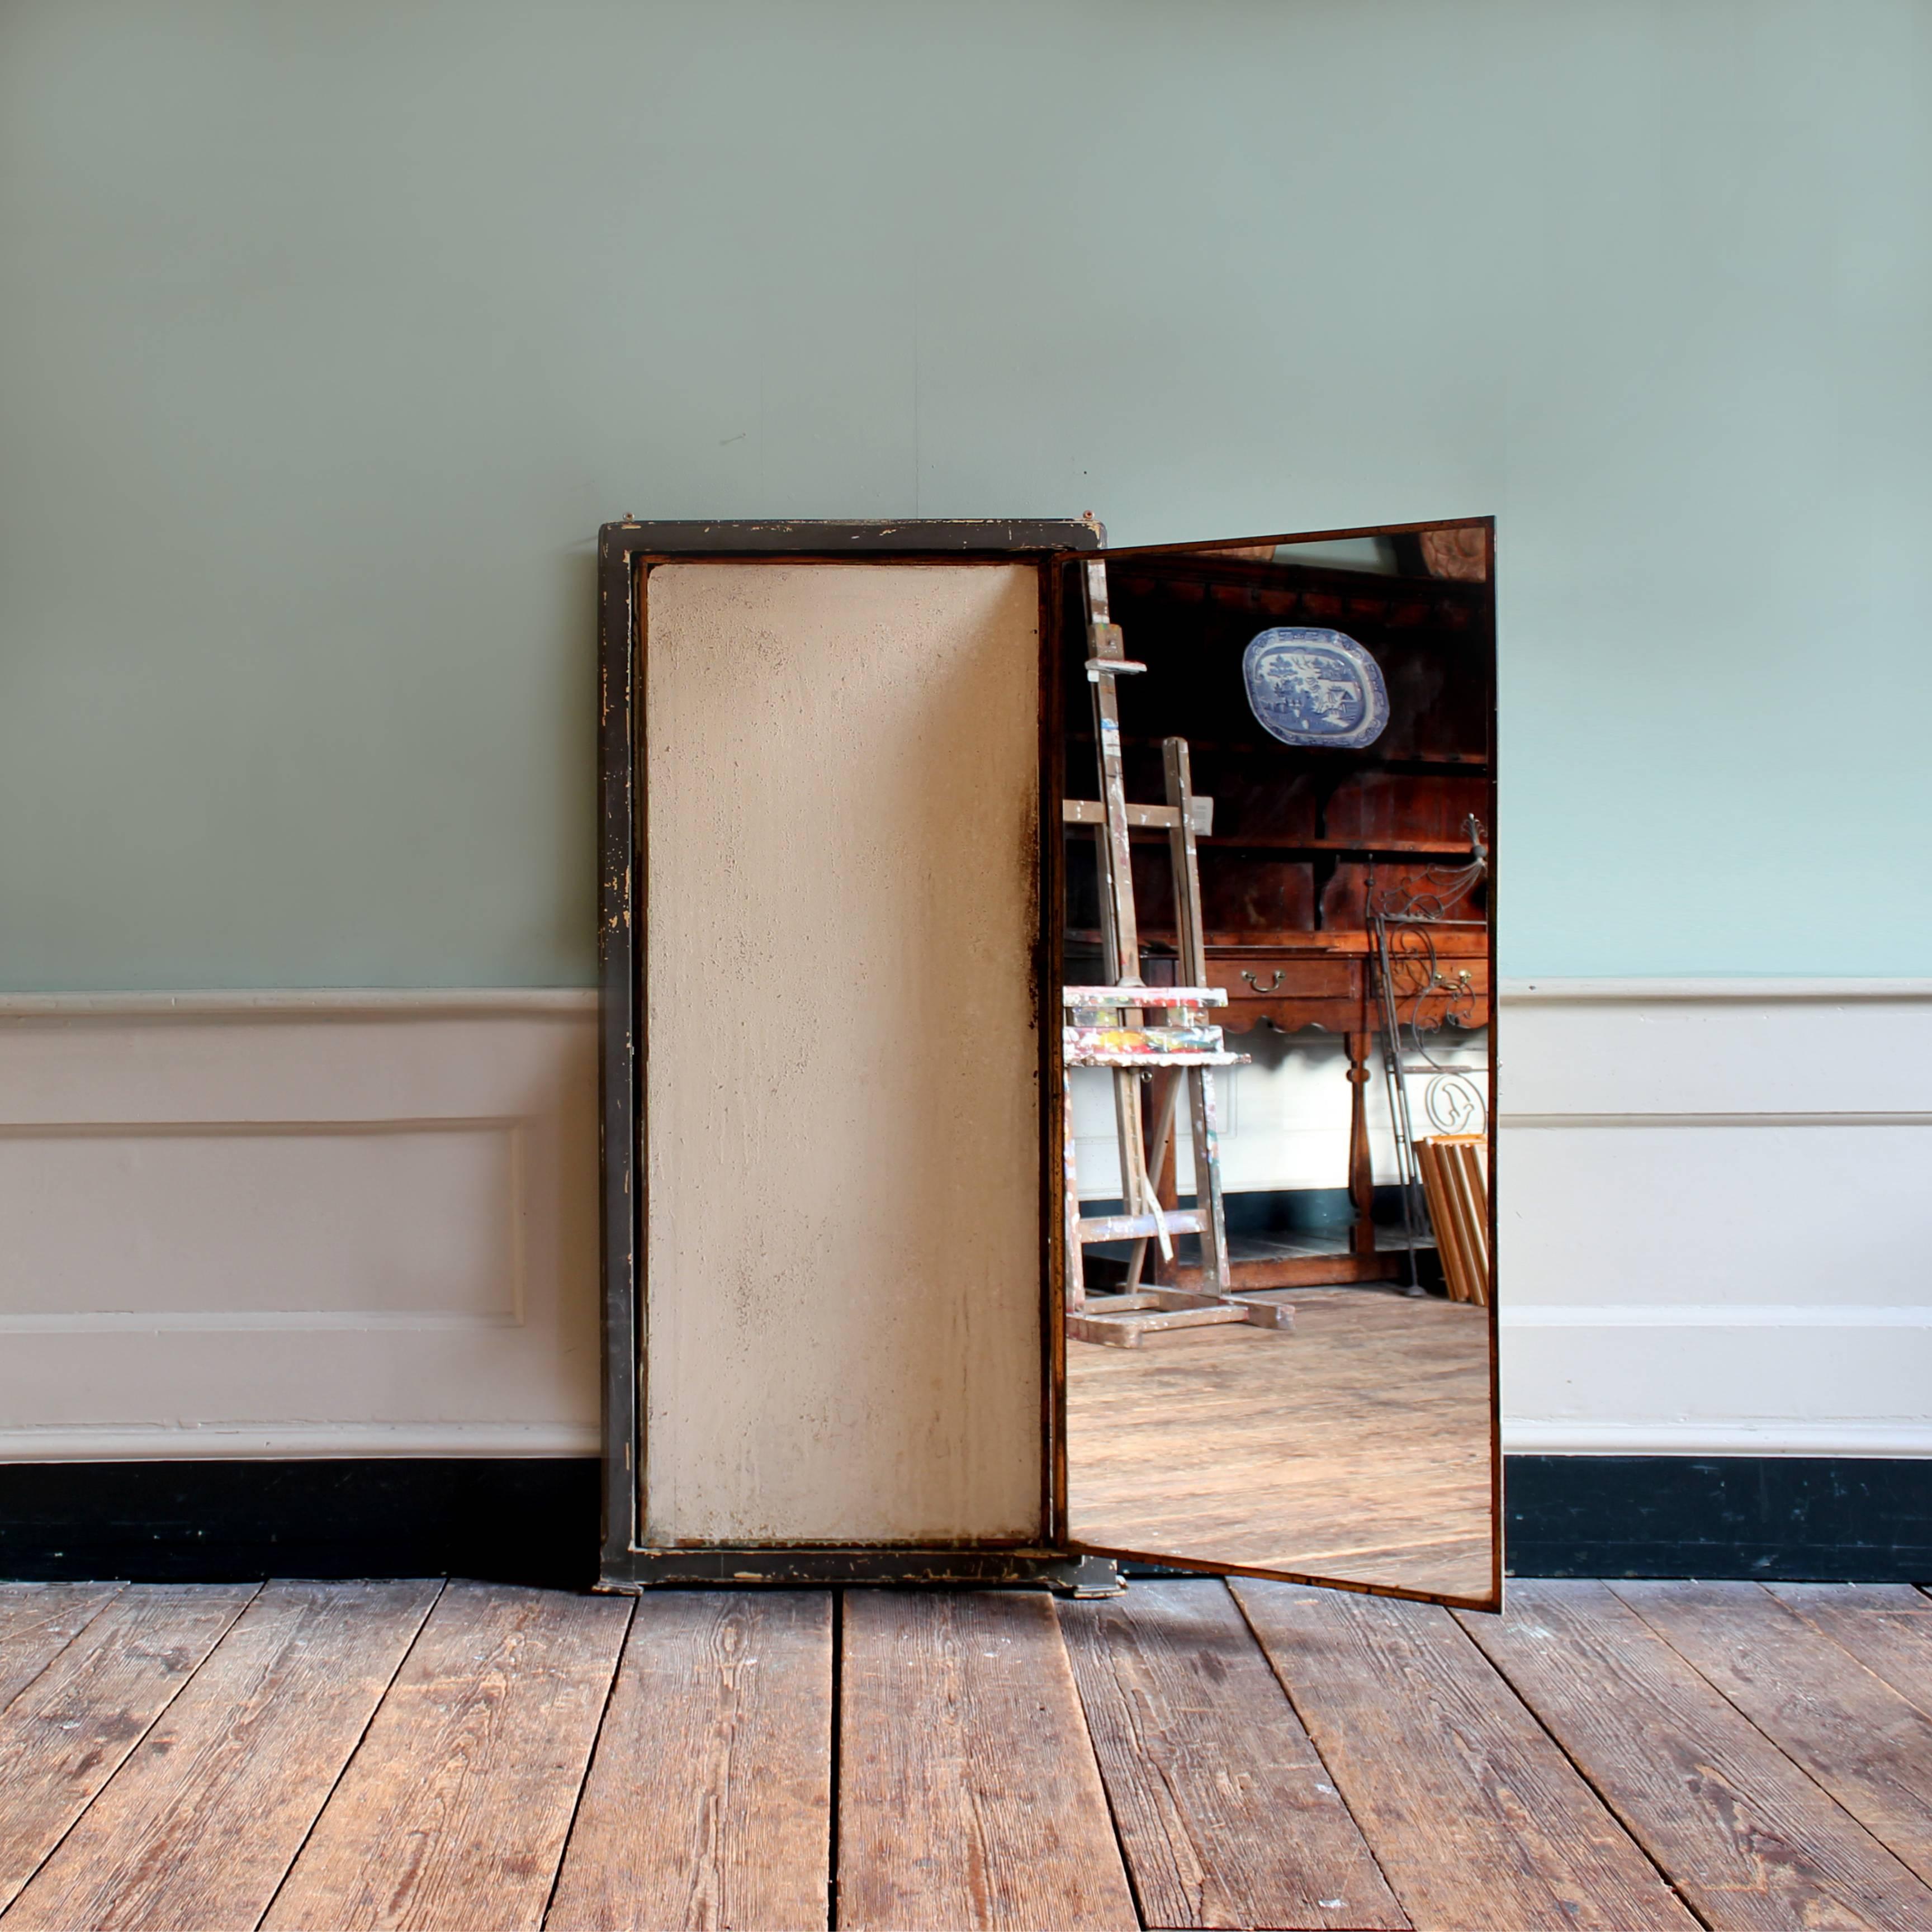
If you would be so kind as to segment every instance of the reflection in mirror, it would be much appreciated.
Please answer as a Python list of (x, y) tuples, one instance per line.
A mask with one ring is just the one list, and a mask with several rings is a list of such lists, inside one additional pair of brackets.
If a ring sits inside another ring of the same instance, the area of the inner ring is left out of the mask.
[(1475, 522), (1430, 530), (1131, 553), (1070, 570), (1064, 700), (1066, 842), (1064, 974), (1068, 1102), (1067, 1525), (1074, 1544), (1101, 1550), (1485, 1601), (1494, 1591), (1492, 1322), (1490, 1307), (1493, 620), (1491, 530)]

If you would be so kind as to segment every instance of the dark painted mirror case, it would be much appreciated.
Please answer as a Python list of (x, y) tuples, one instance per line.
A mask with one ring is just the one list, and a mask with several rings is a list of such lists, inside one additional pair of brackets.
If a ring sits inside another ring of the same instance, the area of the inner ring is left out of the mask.
[(1105, 552), (1093, 522), (608, 525), (602, 535), (602, 772), (606, 1588), (700, 1581), (1039, 1582), (1066, 1591), (1108, 1588), (1117, 1556), (1490, 1606), (1499, 1600), (1492, 1244), (1494, 541), (1486, 520)]

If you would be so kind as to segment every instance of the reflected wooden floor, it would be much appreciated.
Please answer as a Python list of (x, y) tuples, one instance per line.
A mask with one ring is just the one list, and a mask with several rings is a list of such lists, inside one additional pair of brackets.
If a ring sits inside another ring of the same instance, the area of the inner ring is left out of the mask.
[(0, 1932), (256, 1932), (256, 1928), (424, 1932), (929, 1932), (1356, 1928), (1358, 1932), (1922, 1932), (1932, 1913), (1932, 1601), (1906, 1586), (1515, 1583), (1504, 1618), (1270, 1582), (1138, 1582), (1118, 1598), (1068, 1604), (1025, 1592), (655, 1592), (634, 1602), (465, 1582), (0, 1587)]
[(1074, 1538), (1105, 1548), (1178, 1555), (1470, 1598), (1486, 1597), (1490, 1585), (1491, 1445), (1487, 1312), (1462, 1304), (1355, 1290), (1298, 1290), (1272, 1294), (1297, 1309), (1292, 1331), (1229, 1326), (1168, 1331), (1132, 1349), (1068, 1343), (1069, 1512)]

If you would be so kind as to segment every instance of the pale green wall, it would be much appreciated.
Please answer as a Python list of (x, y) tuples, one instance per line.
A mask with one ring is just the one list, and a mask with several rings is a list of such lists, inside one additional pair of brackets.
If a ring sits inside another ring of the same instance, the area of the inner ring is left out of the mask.
[(1506, 970), (1517, 974), (1922, 974), (1932, 970), (1924, 876), (1932, 795), (1921, 751), (1932, 688), (1932, 9), (1922, 4), (1478, 0), (669, 5), (638, 0), (13, 0), (0, 16), (0, 980), (13, 988), (584, 982), (592, 976), (592, 540), (613, 516), (1100, 514), (1128, 542), (1495, 511), (1502, 520)]

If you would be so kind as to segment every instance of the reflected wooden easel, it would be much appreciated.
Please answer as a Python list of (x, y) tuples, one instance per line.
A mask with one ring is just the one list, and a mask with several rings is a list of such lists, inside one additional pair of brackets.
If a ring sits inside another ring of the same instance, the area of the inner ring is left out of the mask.
[[(1091, 560), (1082, 566), (1101, 800), (1065, 802), (1065, 822), (1093, 826), (1098, 859), (1102, 942), (1112, 985), (1064, 988), (1065, 1066), (1112, 1070), (1123, 1200), (1120, 1215), (1082, 1218), (1078, 1207), (1070, 1080), (1065, 1084), (1064, 1137), (1066, 1332), (1070, 1340), (1136, 1347), (1150, 1331), (1233, 1322), (1286, 1329), (1293, 1322), (1291, 1306), (1234, 1296), (1232, 1292), (1217, 1142), (1214, 1070), (1245, 1064), (1247, 1057), (1226, 1050), (1220, 1028), (1205, 1022), (1205, 1012), (1227, 1002), (1225, 991), (1207, 986), (1196, 838), (1211, 823), (1212, 801), (1193, 796), (1186, 740), (1164, 741), (1166, 803), (1130, 806), (1126, 800), (1115, 680), (1145, 669), (1125, 656), (1121, 629), (1109, 620), (1105, 562)], [(1130, 832), (1135, 826), (1166, 828), (1170, 838), (1181, 986), (1149, 988), (1142, 979), (1130, 859)], [(1183, 1084), (1189, 1100), (1197, 1205), (1192, 1210), (1163, 1208), (1154, 1180), (1166, 1164)], [(1171, 1261), (1174, 1234), (1196, 1234), (1202, 1247), (1202, 1292), (1142, 1286), (1149, 1240)], [(1125, 1293), (1089, 1298), (1085, 1292), (1083, 1244), (1132, 1240)], [(1160, 1090), (1151, 1146), (1145, 1138), (1140, 1085), (1143, 1074), (1158, 1071)]]

